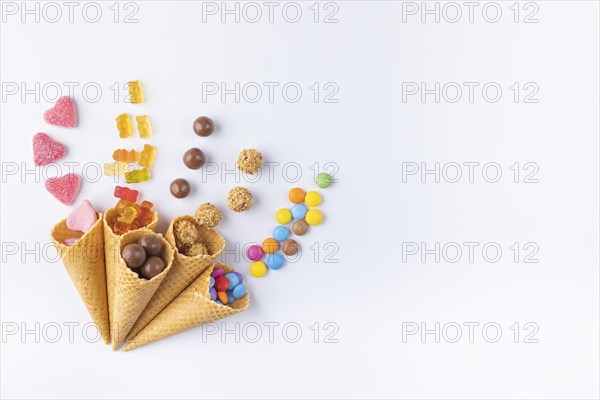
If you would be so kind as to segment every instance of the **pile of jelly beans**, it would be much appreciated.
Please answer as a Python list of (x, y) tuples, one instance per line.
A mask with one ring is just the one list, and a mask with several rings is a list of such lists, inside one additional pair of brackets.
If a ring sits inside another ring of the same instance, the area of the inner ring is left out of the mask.
[(210, 281), (210, 287), (209, 291), (210, 299), (220, 305), (232, 304), (237, 299), (243, 297), (247, 291), (246, 287), (243, 283), (243, 276), (237, 272), (233, 272), (225, 274), (224, 268), (215, 268), (211, 274)]
[[(279, 270), (284, 264), (284, 258), (277, 250), (288, 256), (294, 255), (298, 250), (298, 244), (294, 239), (290, 239), (291, 233), (300, 236), (304, 235), (307, 231), (309, 226), (315, 226), (320, 224), (323, 220), (323, 215), (319, 209), (315, 208), (321, 204), (322, 200), (320, 193), (313, 191), (306, 192), (300, 188), (292, 188), (288, 194), (288, 198), (294, 204), (289, 208), (281, 208), (276, 212), (275, 219), (280, 224), (273, 229), (272, 237), (266, 238), (261, 245), (253, 245), (248, 248), (247, 255), (249, 259), (254, 262), (250, 265), (250, 273), (255, 277), (264, 277), (269, 270)], [(290, 231), (287, 225), (293, 221)], [(264, 262), (262, 260), (265, 254), (267, 254), (266, 258)]]

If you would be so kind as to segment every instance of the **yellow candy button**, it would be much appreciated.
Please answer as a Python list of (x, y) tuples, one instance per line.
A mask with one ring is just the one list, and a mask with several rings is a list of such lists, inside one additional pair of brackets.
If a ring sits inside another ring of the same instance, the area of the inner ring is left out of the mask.
[(314, 191), (309, 191), (311, 192), (306, 193), (305, 200), (306, 205), (310, 207), (315, 207), (320, 205), (322, 200), (321, 196), (318, 192)]
[(309, 225), (313, 226), (321, 224), (321, 223), (323, 219), (323, 214), (317, 209), (309, 209), (306, 214), (305, 219), (305, 220)]
[(284, 225), (289, 223), (292, 219), (292, 215), (290, 210), (286, 208), (282, 208), (277, 211), (275, 218), (276, 216), (276, 221), (280, 224)]
[(259, 278), (265, 276), (267, 272), (267, 267), (265, 263), (261, 261), (253, 262), (250, 266), (250, 273), (255, 277)]

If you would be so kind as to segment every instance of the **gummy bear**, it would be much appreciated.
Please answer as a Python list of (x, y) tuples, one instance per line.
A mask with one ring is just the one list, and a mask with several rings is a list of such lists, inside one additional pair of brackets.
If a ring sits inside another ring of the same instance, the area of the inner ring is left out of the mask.
[(126, 187), (116, 186), (114, 192), (114, 196), (131, 202), (136, 202), (140, 193), (137, 190), (133, 190)]
[(105, 163), (104, 166), (104, 175), (108, 176), (112, 176), (123, 175), (127, 172), (131, 170), (132, 170), (132, 166), (126, 163), (122, 162), (114, 162), (112, 163)]
[(122, 212), (124, 208), (128, 207), (129, 206), (134, 206), (135, 204), (127, 200), (123, 199), (120, 199), (115, 207), (115, 208), (117, 211)]
[(131, 227), (130, 226), (130, 225), (124, 222), (118, 221), (114, 223), (113, 229), (114, 233), (119, 234), (123, 234), (129, 231)]
[(137, 218), (137, 220), (140, 224), (140, 226), (147, 226), (153, 220), (154, 216), (154, 212), (150, 211), (148, 208), (142, 207), (139, 211)]
[(126, 183), (138, 183), (146, 181), (150, 179), (150, 173), (148, 169), (146, 168), (142, 168), (142, 169), (126, 172), (125, 175)]
[(119, 136), (122, 138), (126, 138), (132, 136), (133, 133), (132, 128), (130, 117), (128, 114), (125, 113), (120, 115), (116, 118), (117, 126), (117, 128), (119, 132)]
[(156, 147), (148, 144), (145, 144), (143, 149), (140, 154), (140, 156), (139, 165), (143, 167), (150, 168), (152, 167), (156, 153)]
[(129, 206), (125, 207), (118, 217), (118, 221), (130, 224), (137, 218), (138, 214), (137, 204), (133, 206)]
[(134, 150), (116, 149), (113, 154), (113, 158), (115, 161), (126, 162), (138, 162), (140, 157), (139, 153), (135, 150)]
[(136, 116), (137, 128), (139, 133), (139, 137), (142, 138), (147, 138), (151, 137), (153, 133), (152, 128), (149, 117), (146, 115), (142, 115), (140, 116)]
[(128, 87), (130, 98), (130, 102), (134, 104), (138, 104), (144, 102), (144, 97), (143, 90), (140, 80), (135, 80), (137, 81), (132, 81), (128, 82)]
[(155, 206), (154, 205), (152, 202), (145, 200), (141, 202), (141, 208), (145, 208), (149, 210), (153, 210), (151, 209)]

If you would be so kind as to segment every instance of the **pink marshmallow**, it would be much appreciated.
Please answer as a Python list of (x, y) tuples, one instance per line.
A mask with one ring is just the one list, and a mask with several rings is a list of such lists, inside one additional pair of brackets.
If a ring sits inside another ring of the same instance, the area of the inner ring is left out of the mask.
[(72, 212), (68, 216), (66, 221), (67, 227), (71, 230), (76, 231), (87, 232), (97, 222), (98, 218), (96, 211), (90, 202), (85, 198), (78, 206), (74, 208)]

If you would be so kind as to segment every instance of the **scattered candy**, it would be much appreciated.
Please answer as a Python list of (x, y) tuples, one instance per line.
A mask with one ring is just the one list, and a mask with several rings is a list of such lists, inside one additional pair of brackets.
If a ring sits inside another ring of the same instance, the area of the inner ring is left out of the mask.
[(318, 225), (322, 222), (323, 218), (322, 212), (317, 209), (310, 209), (306, 214), (305, 219), (308, 224), (309, 225), (313, 226)]
[(119, 136), (122, 138), (126, 138), (132, 136), (133, 133), (132, 128), (131, 120), (129, 115), (125, 113), (121, 114), (116, 118), (117, 128), (119, 132)]
[(252, 207), (252, 196), (251, 192), (247, 189), (241, 186), (237, 186), (229, 191), (228, 196), (228, 206), (231, 210), (236, 212), (240, 212), (248, 210)]
[(126, 187), (116, 186), (114, 192), (114, 196), (134, 203), (137, 202), (138, 196), (139, 196), (139, 192), (137, 190), (133, 190)]
[(114, 151), (113, 156), (113, 160), (120, 162), (126, 163), (129, 162), (136, 162), (136, 163), (140, 160), (140, 156), (138, 152), (136, 150), (132, 150), (118, 149)]
[(251, 174), (255, 174), (262, 167), (263, 163), (263, 158), (261, 153), (254, 149), (244, 149), (239, 154), (237, 163), (240, 170), (245, 173)]
[(139, 134), (139, 137), (143, 139), (152, 137), (153, 133), (152, 128), (149, 117), (146, 115), (142, 115), (140, 116), (136, 116), (137, 129)]
[(292, 231), (295, 235), (302, 236), (307, 233), (308, 228), (308, 224), (303, 220), (296, 220), (292, 225)]
[(172, 195), (176, 198), (184, 198), (188, 196), (191, 190), (191, 187), (188, 181), (182, 178), (178, 178), (171, 182), (170, 187), (170, 191)]
[(279, 226), (275, 227), (273, 231), (273, 238), (279, 242), (282, 242), (288, 239), (290, 233), (288, 229), (284, 226)]
[(200, 149), (196, 148), (191, 148), (185, 152), (183, 156), (183, 161), (186, 166), (191, 169), (196, 170), (202, 167), (206, 160), (204, 153)]
[(123, 175), (127, 172), (131, 171), (133, 168), (132, 166), (123, 162), (118, 161), (111, 163), (104, 163), (104, 175), (109, 176), (114, 176)]
[(286, 208), (280, 208), (276, 213), (275, 219), (279, 224), (284, 225), (288, 223), (292, 220), (292, 214), (290, 210)]
[(214, 131), (215, 127), (213, 122), (210, 118), (203, 116), (196, 118), (193, 124), (193, 130), (195, 134), (202, 137), (206, 137), (211, 135)]
[(253, 261), (257, 261), (261, 260), (264, 254), (264, 252), (260, 246), (258, 245), (253, 245), (248, 248), (247, 255), (249, 259)]
[(138, 183), (146, 181), (150, 179), (151, 177), (149, 170), (147, 168), (143, 168), (141, 169), (127, 172), (124, 174), (125, 176), (126, 183)]
[(71, 173), (60, 177), (56, 177), (48, 178), (45, 182), (46, 189), (56, 198), (65, 205), (71, 204), (75, 199), (79, 191), (81, 184), (81, 178), (75, 174)]
[(156, 152), (156, 147), (148, 144), (145, 144), (143, 149), (140, 154), (140, 158), (139, 165), (143, 167), (150, 168), (152, 167), (155, 158)]
[(282, 244), (282, 251), (285, 255), (290, 256), (295, 255), (298, 251), (299, 247), (296, 241), (292, 239), (286, 239)]
[(222, 215), (220, 211), (217, 207), (210, 203), (204, 203), (198, 207), (195, 213), (195, 217), (198, 221), (200, 225), (203, 225), (209, 228), (213, 228), (219, 224), (222, 218)]
[(326, 188), (330, 186), (331, 182), (331, 177), (329, 174), (322, 172), (324, 173), (319, 173), (316, 179), (316, 184), (321, 188)]
[(320, 205), (322, 200), (321, 196), (318, 192), (314, 191), (309, 191), (311, 192), (306, 193), (305, 200), (306, 205), (310, 207), (316, 207)]
[(256, 261), (250, 265), (250, 273), (255, 277), (259, 278), (265, 276), (267, 272), (267, 267), (265, 263), (261, 261)]
[(264, 253), (271, 254), (275, 252), (279, 249), (279, 243), (273, 238), (268, 238), (263, 241), (263, 242), (261, 247), (264, 252)]
[(46, 111), (43, 116), (46, 122), (52, 125), (72, 128), (76, 127), (78, 123), (77, 116), (77, 109), (74, 100), (70, 97), (66, 96), (62, 96), (57, 101), (54, 106)]
[(281, 255), (277, 253), (272, 253), (274, 254), (269, 254), (266, 259), (266, 264), (269, 269), (276, 270), (280, 269), (283, 265), (284, 260), (282, 256)]
[(90, 202), (85, 198), (77, 207), (75, 207), (67, 217), (66, 222), (67, 228), (73, 231), (79, 231), (84, 233), (88, 232), (91, 228), (98, 220), (98, 216), (96, 211)]
[(296, 220), (300, 220), (304, 218), (307, 212), (307, 209), (305, 205), (301, 204), (296, 204), (291, 207), (291, 211), (292, 217)]
[(144, 95), (142, 86), (140, 80), (135, 80), (137, 81), (132, 81), (128, 82), (128, 89), (130, 97), (130, 102), (133, 104), (138, 104), (143, 102), (144, 100)]
[(305, 192), (300, 188), (294, 188), (289, 191), (288, 196), (289, 200), (293, 203), (295, 204), (302, 203), (305, 199)]
[(34, 164), (37, 166), (45, 165), (53, 162), (63, 157), (67, 153), (67, 149), (65, 145), (53, 139), (48, 135), (44, 133), (37, 133), (33, 138), (33, 144)]

